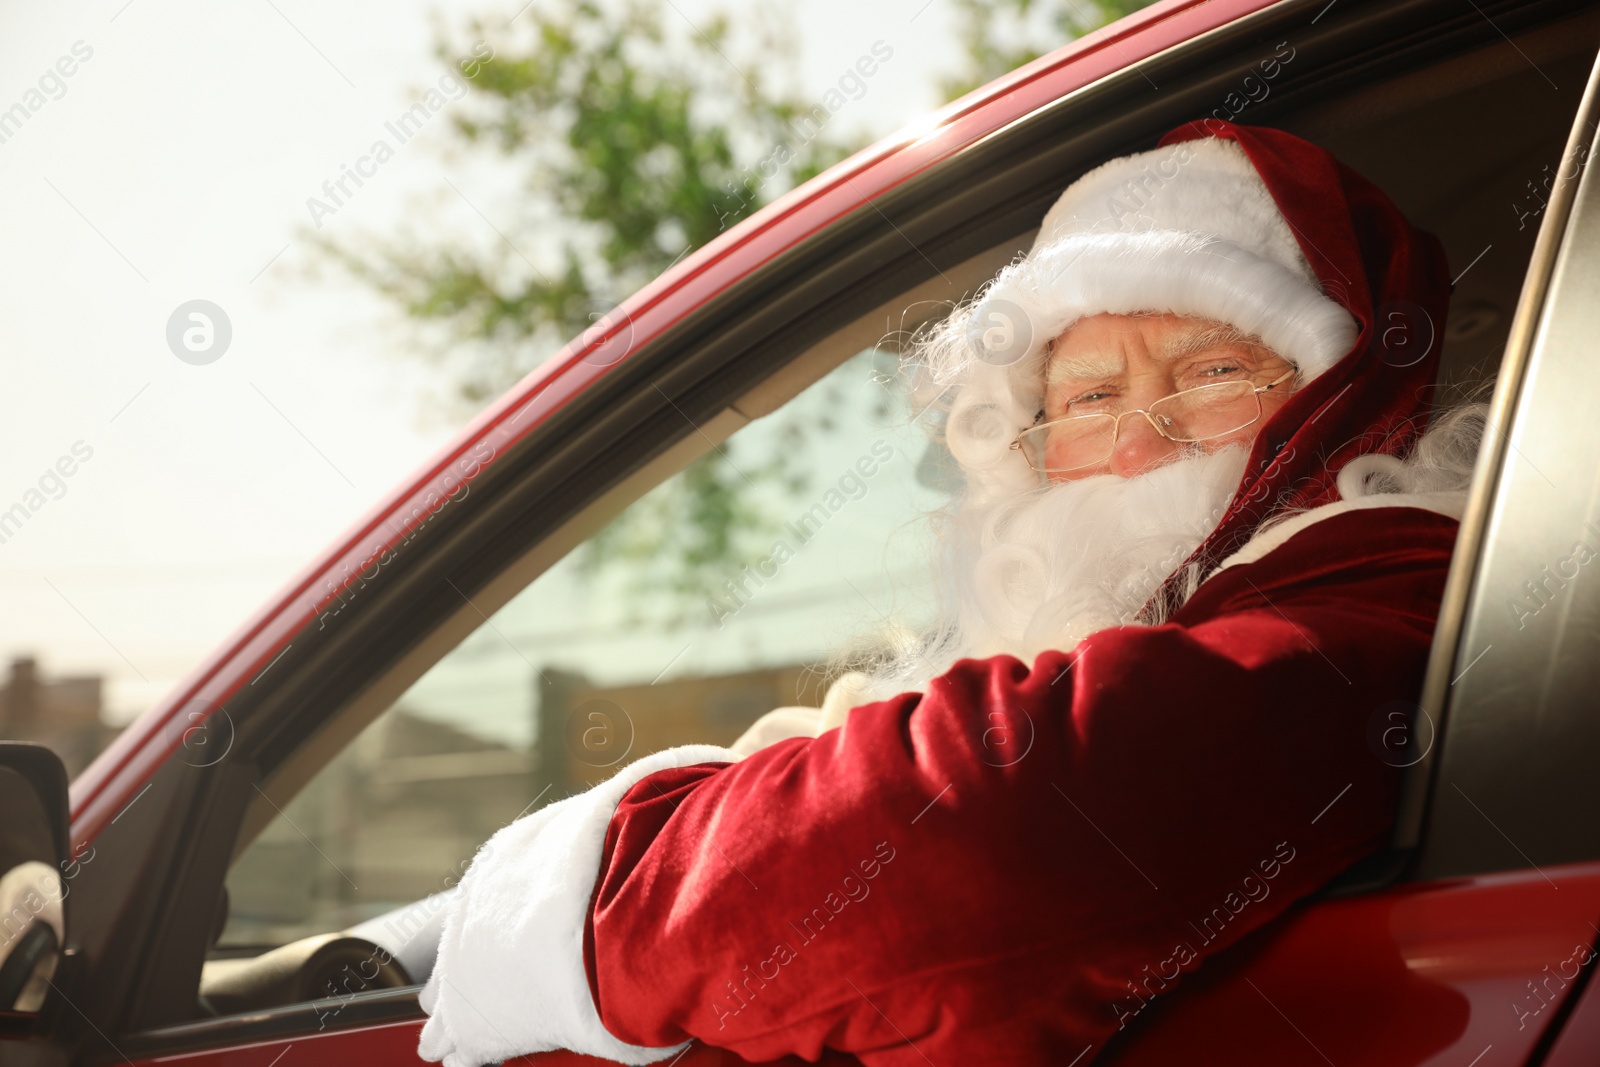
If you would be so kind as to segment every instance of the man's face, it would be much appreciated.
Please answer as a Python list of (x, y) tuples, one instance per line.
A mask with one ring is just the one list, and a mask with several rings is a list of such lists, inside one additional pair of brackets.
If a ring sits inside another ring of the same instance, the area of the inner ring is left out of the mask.
[[(1210, 320), (1169, 314), (1138, 316), (1101, 314), (1081, 319), (1052, 341), (1047, 356), (1043, 420), (1102, 412), (1113, 414), (1149, 408), (1152, 403), (1178, 392), (1220, 382), (1242, 380), (1262, 388), (1292, 369), (1290, 362), (1232, 328)], [(1102, 462), (1072, 470), (1049, 473), (1050, 480), (1059, 482), (1106, 474), (1133, 477), (1157, 468), (1196, 448), (1212, 452), (1231, 445), (1248, 445), (1294, 389), (1294, 378), (1258, 394), (1261, 414), (1254, 422), (1217, 438), (1184, 445), (1159, 435), (1149, 419), (1137, 413), (1122, 419), (1113, 450)], [(1251, 415), (1255, 410), (1253, 403), (1245, 402)]]

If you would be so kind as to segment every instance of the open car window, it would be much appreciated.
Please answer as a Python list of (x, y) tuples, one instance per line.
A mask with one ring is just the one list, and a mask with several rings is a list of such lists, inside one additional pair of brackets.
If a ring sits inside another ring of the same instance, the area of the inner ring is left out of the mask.
[(948, 468), (912, 423), (900, 397), (894, 354), (870, 347), (649, 492), (490, 616), (411, 686), (292, 797), (266, 797), (279, 812), (234, 862), (227, 879), (229, 910), (217, 955), (243, 955), (356, 924), (452, 886), (481, 842), (511, 820), (609, 777), (623, 762), (688, 742), (729, 745), (759, 716), (780, 706), (819, 706), (828, 678), (830, 655), (856, 638), (922, 622), (928, 604), (926, 514), (946, 500)]
[[(702, 423), (679, 444), (711, 456), (726, 451), (740, 486), (747, 475), (769, 526), (709, 555), (690, 582), (677, 584), (688, 544), (670, 536), (706, 517), (670, 505), (676, 493), (707, 472), (696, 464), (630, 505), (628, 519), (586, 539), (552, 535), (537, 567), (517, 563), (511, 600), (462, 581), (470, 634), (448, 620), (391, 687), (357, 664), (360, 684), (383, 690), (359, 716), (345, 716), (347, 699), (280, 701), (299, 715), (362, 720), (326, 743), (308, 729), (289, 745), (251, 752), (268, 776), (237, 790), (250, 803), (226, 881), (229, 909), (207, 969), (289, 942), (347, 928), (448, 887), (485, 837), (520, 813), (551, 803), (651, 751), (686, 742), (727, 743), (760, 713), (782, 705), (818, 703), (828, 656), (856, 634), (885, 631), (891, 619), (915, 626), (924, 610), (922, 516), (944, 500), (942, 465), (894, 401), (877, 408), (892, 356), (869, 348), (782, 407), (723, 440), (732, 417)], [(1280, 94), (1260, 117), (1323, 143), (1402, 199), (1419, 222), (1440, 233), (1461, 273), (1449, 323), (1432, 324), (1447, 341), (1444, 382), (1472, 384), (1494, 368), (1535, 227), (1506, 209), (1533, 160), (1559, 159), (1574, 71), (1587, 70), (1593, 49), (1559, 25), (1515, 39), (1539, 69), (1514, 54), (1491, 65), (1500, 38), (1485, 52), (1315, 99)], [(1492, 154), (1477, 171), (1453, 165), (1458, 139), (1439, 117), (1468, 113), (1519, 138), (1495, 137), (1473, 151)], [(980, 271), (946, 267), (952, 298), (990, 275), (1030, 235), (1007, 230), (1008, 248)], [(803, 488), (789, 489), (765, 467), (779, 449), (808, 474)], [(867, 474), (858, 465), (881, 438), (895, 453)], [(1561, 83), (1557, 104), (1528, 108), (1525, 101), (1548, 91), (1542, 71)], [(713, 510), (736, 502), (702, 487), (691, 498)], [(320, 979), (302, 993), (259, 1003), (283, 1004), (327, 994)], [(1502, 218), (1489, 255), (1479, 227), (1485, 216)], [(205, 913), (216, 893), (210, 882), (192, 893)], [(794, 421), (811, 430), (799, 439), (783, 435)], [(344, 1010), (337, 1025), (354, 1027), (359, 1012)], [(288, 678), (292, 655), (270, 680)]]

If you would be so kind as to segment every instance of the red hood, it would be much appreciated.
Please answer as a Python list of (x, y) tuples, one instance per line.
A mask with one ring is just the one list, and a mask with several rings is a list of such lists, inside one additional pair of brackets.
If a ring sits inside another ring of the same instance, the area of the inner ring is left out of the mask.
[[(1413, 227), (1382, 191), (1318, 146), (1280, 130), (1211, 120), (1178, 127), (1160, 140), (1165, 145), (1210, 136), (1237, 141), (1257, 169), (1327, 294), (1347, 308), (1361, 327), (1355, 345), (1342, 359), (1291, 397), (1258, 434), (1238, 494), (1217, 527), (1190, 558), (1209, 570), (1248, 540), (1268, 515), (1279, 510), (1311, 508), (1340, 499), (1334, 480), (1345, 463), (1362, 453), (1403, 453), (1424, 429), (1440, 356), (1440, 340), (1449, 298), (1448, 268), (1442, 246), (1435, 236)], [(1178, 595), (1174, 574), (1152, 600)]]

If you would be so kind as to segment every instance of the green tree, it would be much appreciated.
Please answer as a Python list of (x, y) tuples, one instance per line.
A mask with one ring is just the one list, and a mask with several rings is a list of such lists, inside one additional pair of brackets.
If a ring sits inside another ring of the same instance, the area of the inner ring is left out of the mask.
[(505, 239), (486, 250), (466, 244), (364, 236), (348, 244), (321, 240), (323, 251), (417, 319), (446, 325), (445, 343), (428, 354), (452, 360), (462, 399), (475, 407), (495, 396), (630, 293), (776, 195), (841, 160), (856, 143), (814, 120), (815, 105), (773, 83), (794, 67), (793, 36), (759, 23), (736, 35), (725, 15), (699, 25), (668, 26), (672, 5), (558, 0), (533, 5), (509, 27), (475, 22), (436, 45), (441, 62), (461, 69), (472, 92), (451, 118), (458, 147), (498, 155), (519, 173), (521, 216), (493, 221)]
[[(438, 57), (465, 75), (470, 92), (452, 121), (453, 140), (461, 150), (495, 154), (518, 174), (521, 215), (493, 222), (503, 239), (496, 245), (364, 235), (348, 242), (318, 241), (328, 258), (390, 299), (441, 341), (427, 350), (459, 383), (459, 400), (475, 408), (501, 392), (612, 307), (685, 254), (864, 144), (868, 136), (837, 128), (826, 109), (798, 93), (793, 26), (766, 7), (693, 24), (675, 7), (630, 0), (540, 0), (506, 27), (478, 22), (439, 37)], [(731, 447), (711, 451), (589, 542), (585, 559), (594, 568), (616, 558), (675, 558), (680, 567), (667, 584), (683, 592), (710, 586), (776, 525), (778, 513), (747, 491), (756, 482), (803, 494), (807, 481), (793, 461), (806, 434), (830, 430), (825, 411), (821, 418), (787, 413), (771, 455), (734, 457)], [(1150, 0), (952, 0), (967, 49), (964, 67), (940, 83), (949, 96), (976, 86)]]
[(959, 38), (968, 45), (963, 69), (941, 80), (940, 88), (947, 100), (954, 99), (1103, 26), (1151, 4), (1154, 0), (949, 0), (955, 12)]

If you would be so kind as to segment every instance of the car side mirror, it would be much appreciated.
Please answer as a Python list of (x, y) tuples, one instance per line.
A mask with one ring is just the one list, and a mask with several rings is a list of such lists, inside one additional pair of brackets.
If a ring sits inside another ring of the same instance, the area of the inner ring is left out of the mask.
[(67, 941), (67, 884), (62, 875), (67, 866), (69, 813), (66, 772), (58, 756), (44, 745), (3, 740), (0, 744), (0, 841), (0, 1017), (39, 1013)]

